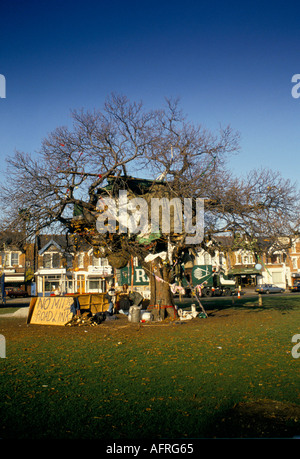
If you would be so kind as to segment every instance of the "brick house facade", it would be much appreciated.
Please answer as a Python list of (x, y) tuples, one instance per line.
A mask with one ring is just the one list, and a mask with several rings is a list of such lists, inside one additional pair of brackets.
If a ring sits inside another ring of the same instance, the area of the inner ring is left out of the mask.
[[(123, 277), (110, 266), (106, 258), (96, 258), (90, 246), (82, 242), (75, 248), (72, 238), (68, 239), (65, 235), (38, 235), (33, 243), (22, 244), (21, 234), (13, 235), (2, 234), (0, 238), (0, 272), (5, 274), (5, 286), (19, 286), (27, 289), (28, 293), (34, 295), (50, 295), (57, 287), (61, 293), (85, 293), (104, 292), (111, 285)], [(232, 239), (228, 236), (225, 242), (226, 251), (218, 250), (217, 238), (210, 251), (206, 253), (203, 249), (193, 250), (193, 254), (185, 264), (187, 275), (195, 265), (211, 265), (215, 268), (233, 276), (237, 284), (244, 288), (254, 288), (257, 284), (272, 283), (284, 288), (287, 288), (300, 280), (300, 237), (293, 240), (290, 248), (273, 250), (268, 246), (258, 258), (249, 250), (242, 249), (236, 250), (231, 250)]]

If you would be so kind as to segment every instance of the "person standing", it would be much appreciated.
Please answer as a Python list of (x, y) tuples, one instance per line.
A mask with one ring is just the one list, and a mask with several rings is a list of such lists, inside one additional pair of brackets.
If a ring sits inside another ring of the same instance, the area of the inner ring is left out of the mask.
[(114, 288), (110, 288), (107, 293), (106, 296), (109, 302), (109, 306), (108, 311), (109, 315), (113, 315), (114, 311), (115, 300), (116, 298), (116, 293)]

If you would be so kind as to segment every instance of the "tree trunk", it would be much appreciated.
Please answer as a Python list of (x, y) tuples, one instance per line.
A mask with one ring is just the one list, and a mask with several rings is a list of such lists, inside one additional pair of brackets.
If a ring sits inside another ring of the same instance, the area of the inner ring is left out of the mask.
[(164, 264), (160, 258), (157, 258), (150, 263), (149, 262), (150, 278), (150, 287), (151, 291), (150, 304), (147, 310), (151, 310), (154, 316), (154, 320), (159, 318), (163, 319), (167, 317), (176, 318), (177, 314), (174, 304), (173, 295), (170, 289), (170, 273), (171, 269), (169, 265)]

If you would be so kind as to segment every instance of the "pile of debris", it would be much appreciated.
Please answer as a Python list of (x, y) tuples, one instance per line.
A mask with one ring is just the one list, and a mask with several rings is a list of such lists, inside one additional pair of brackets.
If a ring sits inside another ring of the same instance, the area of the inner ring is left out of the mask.
[(205, 311), (199, 312), (198, 312), (195, 304), (192, 304), (191, 307), (191, 311), (179, 309), (177, 311), (179, 318), (181, 321), (194, 319), (194, 318), (198, 317), (199, 318), (207, 318), (207, 315)]
[(87, 312), (82, 313), (79, 317), (79, 315), (74, 315), (72, 319), (64, 325), (67, 326), (96, 326), (100, 324), (106, 320), (107, 316), (106, 312), (98, 312), (94, 314), (91, 314), (93, 313), (87, 311)]
[[(152, 309), (151, 311), (147, 310), (142, 310), (140, 306), (131, 306), (128, 311), (119, 310), (118, 312), (122, 315), (128, 316), (128, 321), (134, 323), (140, 323), (161, 321), (166, 319), (166, 312), (164, 308)], [(81, 313), (77, 310), (70, 321), (68, 321), (64, 326), (96, 326), (105, 321), (113, 320), (118, 318), (115, 314), (111, 315), (108, 311), (102, 312), (97, 312), (94, 314), (90, 311), (85, 311)], [(185, 321), (193, 319), (197, 317), (200, 318), (207, 318), (207, 313), (197, 311), (196, 304), (191, 304), (191, 310), (183, 310), (176, 307), (178, 316), (180, 321)]]

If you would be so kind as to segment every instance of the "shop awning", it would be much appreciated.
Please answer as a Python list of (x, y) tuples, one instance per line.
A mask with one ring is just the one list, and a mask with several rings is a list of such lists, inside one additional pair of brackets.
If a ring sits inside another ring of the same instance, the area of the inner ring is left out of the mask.
[(9, 282), (14, 283), (12, 282), (19, 283), (23, 283), (25, 282), (25, 278), (24, 274), (20, 273), (8, 273), (10, 274), (5, 274), (5, 282), (7, 283)]
[(254, 267), (250, 267), (248, 268), (243, 267), (239, 268), (233, 268), (228, 271), (228, 275), (253, 275), (253, 274), (257, 275), (261, 275), (261, 270), (254, 269), (256, 268)]
[(113, 274), (113, 268), (110, 266), (98, 266), (100, 267), (92, 266), (88, 266), (88, 272), (86, 273), (87, 277), (103, 277), (112, 276)]
[(46, 275), (59, 275), (66, 274), (66, 269), (64, 268), (41, 268), (36, 272), (33, 274), (36, 275), (41, 276)]

